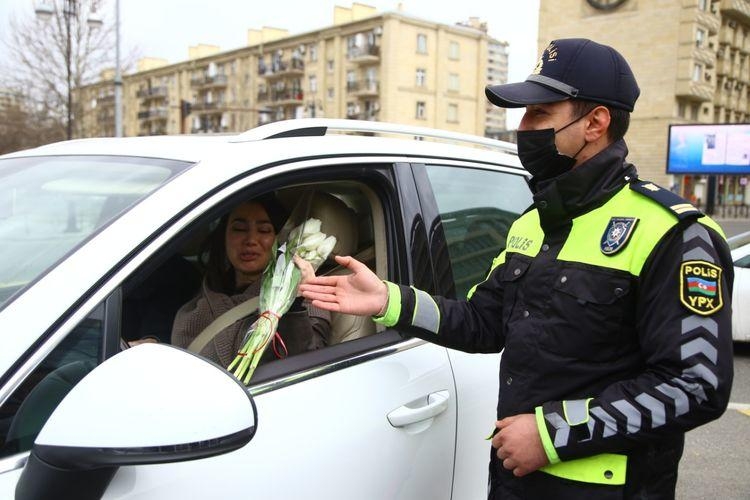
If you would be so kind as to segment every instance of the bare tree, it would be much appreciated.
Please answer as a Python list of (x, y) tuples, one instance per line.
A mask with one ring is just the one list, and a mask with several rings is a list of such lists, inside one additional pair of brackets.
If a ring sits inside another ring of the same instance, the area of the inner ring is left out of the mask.
[[(28, 101), (22, 95), (13, 95), (0, 106), (0, 155), (7, 153), (61, 140), (64, 138), (58, 121), (47, 116), (41, 111), (27, 105)], [(11, 94), (5, 92), (6, 96)]]
[[(9, 57), (4, 69), (6, 87), (20, 91), (27, 97), (34, 116), (49, 118), (56, 124), (61, 137), (67, 137), (68, 116), (72, 117), (72, 136), (81, 137), (81, 120), (74, 119), (81, 116), (82, 106), (69, 96), (75, 89), (95, 81), (102, 69), (115, 66), (115, 27), (113, 11), (105, 0), (48, 0), (46, 4), (51, 7), (49, 19), (43, 19), (31, 10), (10, 20), (5, 42)], [(99, 26), (91, 26), (87, 21), (97, 18), (103, 21)]]

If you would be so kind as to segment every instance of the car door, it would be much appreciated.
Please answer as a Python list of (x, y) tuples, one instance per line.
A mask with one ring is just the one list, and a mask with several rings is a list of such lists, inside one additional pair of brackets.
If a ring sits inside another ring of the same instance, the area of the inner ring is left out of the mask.
[[(429, 229), (429, 248), (435, 271), (436, 288), (442, 296), (465, 299), (472, 286), (484, 280), (494, 258), (503, 251), (507, 234), (511, 224), (533, 202), (525, 178), (519, 169), (455, 162), (442, 161), (414, 164), (413, 169), (425, 223)], [(455, 472), (454, 477), (454, 498), (481, 498), (486, 495), (487, 465), (491, 448), (487, 438), (494, 429), (498, 392), (499, 354), (470, 354), (454, 350), (448, 350), (455, 377), (458, 406), (458, 419)]]
[[(452, 371), (446, 350), (419, 340), (404, 338), (398, 331), (389, 330), (258, 368), (258, 381), (247, 389), (255, 393), (259, 425), (254, 439), (247, 446), (232, 453), (198, 461), (119, 468), (103, 497), (108, 499), (167, 498), (212, 498), (240, 495), (246, 498), (432, 498), (450, 498), (454, 463), (456, 420), (456, 402)], [(409, 205), (400, 196), (399, 175), (390, 164), (366, 165), (354, 164), (339, 168), (336, 181), (365, 184), (377, 202), (381, 244), (387, 256), (386, 277), (403, 282), (411, 281), (416, 262), (427, 260), (424, 227), (417, 224), (404, 227), (404, 221), (414, 222), (414, 214), (406, 215), (398, 207)], [(255, 185), (252, 176), (242, 180), (238, 188), (223, 188), (233, 196), (248, 197), (260, 190), (284, 186), (284, 175)], [(0, 475), (0, 495), (10, 498), (22, 464), (23, 454), (8, 457), (16, 463)], [(154, 254), (133, 256), (147, 267), (159, 252), (152, 245), (141, 251)], [(204, 206), (207, 212), (228, 201), (215, 199)], [(122, 289), (119, 285), (107, 300), (115, 302)], [(290, 164), (277, 168), (289, 173), (299, 166)], [(140, 429), (123, 429), (123, 440)], [(316, 181), (314, 168), (305, 180)], [(185, 218), (193, 219), (200, 206)], [(174, 425), (181, 425), (177, 415)]]
[[(167, 465), (123, 468), (115, 476), (105, 498), (185, 497), (211, 498), (239, 494), (248, 498), (407, 499), (419, 498), (442, 499), (451, 498), (456, 424), (456, 400), (452, 373), (446, 349), (414, 339), (406, 339), (395, 330), (386, 330), (367, 337), (295, 357), (304, 367), (307, 359), (317, 358), (309, 369), (262, 366), (256, 373), (263, 382), (249, 386), (256, 398), (259, 426), (252, 443), (233, 453), (211, 459)], [(419, 214), (407, 213), (410, 202), (403, 198), (415, 188), (398, 182), (413, 182), (407, 166), (402, 166), (403, 176), (398, 166), (353, 164), (338, 172), (334, 181), (364, 183), (382, 202), (372, 211), (382, 211), (375, 226), (383, 226), (391, 279), (408, 282), (416, 261), (427, 261), (424, 226), (415, 222)], [(317, 180), (311, 172), (308, 183)]]

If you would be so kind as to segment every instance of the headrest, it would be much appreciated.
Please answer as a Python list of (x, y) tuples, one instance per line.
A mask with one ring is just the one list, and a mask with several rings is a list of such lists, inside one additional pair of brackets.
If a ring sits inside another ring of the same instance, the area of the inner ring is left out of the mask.
[(311, 202), (310, 216), (321, 220), (321, 232), (337, 237), (337, 243), (332, 252), (339, 255), (351, 255), (356, 252), (359, 238), (356, 214), (340, 199), (330, 194), (316, 191)]

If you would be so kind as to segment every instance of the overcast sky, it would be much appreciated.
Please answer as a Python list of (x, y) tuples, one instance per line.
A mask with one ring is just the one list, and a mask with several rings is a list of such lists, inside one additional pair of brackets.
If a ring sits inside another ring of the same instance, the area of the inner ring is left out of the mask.
[[(161, 57), (172, 63), (187, 59), (188, 46), (203, 43), (218, 45), (223, 51), (246, 45), (247, 29), (268, 26), (287, 29), (293, 34), (312, 31), (332, 24), (334, 5), (350, 7), (352, 1), (319, 0), (120, 0), (121, 18), (121, 46), (123, 54), (134, 52), (140, 56)], [(531, 72), (538, 56), (536, 44), (539, 0), (460, 0), (456, 1), (422, 0), (364, 0), (358, 3), (374, 6), (380, 12), (397, 10), (400, 2), (405, 13), (436, 22), (451, 24), (475, 16), (488, 23), (489, 34), (495, 38), (509, 42), (509, 81), (523, 80)], [(0, 38), (6, 33), (10, 16), (22, 17), (34, 15), (34, 5), (43, 0), (0, 0)], [(113, 20), (115, 0), (106, 0), (105, 8), (113, 13), (102, 12), (105, 17)], [(520, 117), (517, 112), (511, 114), (508, 125), (514, 129)], [(0, 58), (6, 52), (0, 46)]]

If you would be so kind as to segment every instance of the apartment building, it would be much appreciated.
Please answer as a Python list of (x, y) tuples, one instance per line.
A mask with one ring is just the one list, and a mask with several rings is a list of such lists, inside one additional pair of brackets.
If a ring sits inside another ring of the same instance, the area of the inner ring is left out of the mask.
[[(123, 127), (125, 136), (162, 134), (236, 132), (277, 120), (307, 117), (323, 117), (386, 121), (426, 126), (479, 135), (496, 134), (505, 130), (505, 110), (489, 109), (484, 93), (486, 84), (507, 82), (507, 43), (488, 37), (486, 25), (475, 19), (452, 26), (427, 21), (399, 12), (378, 13), (373, 7), (356, 3), (349, 8), (335, 7), (333, 25), (307, 33), (291, 35), (285, 30), (267, 27), (248, 31), (247, 47), (222, 52), (218, 47), (202, 45), (191, 47), (188, 59), (173, 65), (156, 60), (143, 61), (137, 72), (123, 76)], [(112, 75), (103, 75), (102, 81), (76, 90), (77, 97), (82, 99), (84, 111), (82, 118), (85, 136), (112, 135), (114, 120)]]
[(674, 176), (666, 174), (668, 128), (669, 124), (706, 123), (745, 123), (750, 121), (750, 0), (541, 0), (540, 7), (538, 46), (540, 53), (551, 39), (567, 37), (585, 37), (616, 47), (629, 61), (641, 88), (641, 95), (632, 116), (631, 126), (626, 138), (630, 151), (630, 160), (637, 165), (641, 176), (672, 188), (687, 198), (705, 204), (708, 198), (709, 180), (716, 183), (715, 197), (717, 202), (744, 205), (748, 204), (747, 176), (717, 176), (714, 180), (704, 176)]

